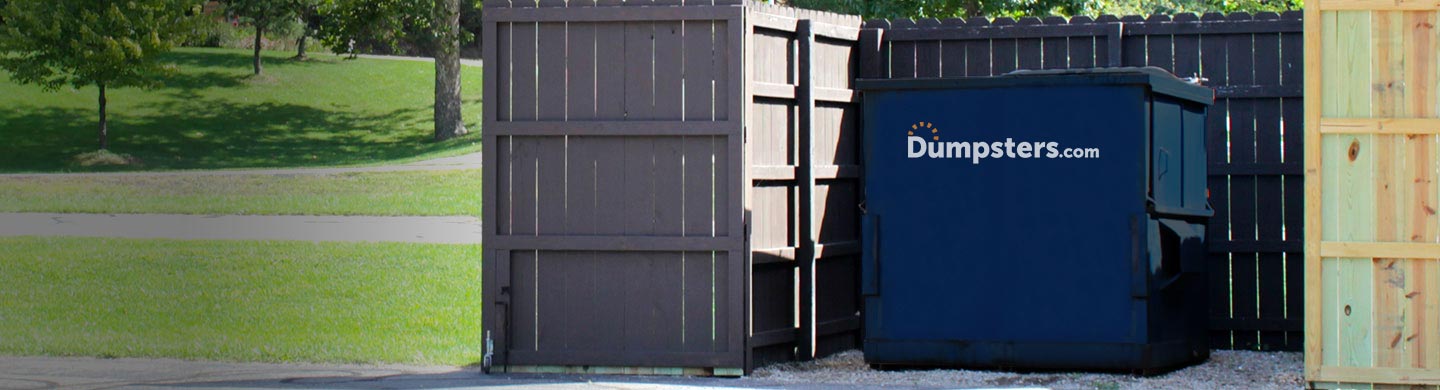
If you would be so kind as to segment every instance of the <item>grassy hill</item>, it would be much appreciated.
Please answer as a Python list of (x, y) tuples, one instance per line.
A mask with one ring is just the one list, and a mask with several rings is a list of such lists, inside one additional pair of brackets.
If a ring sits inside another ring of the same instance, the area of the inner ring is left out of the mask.
[(299, 62), (287, 60), (291, 53), (266, 52), (265, 75), (251, 77), (250, 54), (244, 50), (184, 48), (166, 56), (181, 70), (157, 90), (113, 89), (109, 92), (111, 151), (136, 157), (140, 165), (115, 168), (94, 168), (75, 165), (74, 156), (96, 150), (97, 96), (94, 87), (45, 92), (35, 85), (18, 86), (2, 71), (0, 74), (0, 172), (46, 172), (104, 170), (158, 170), (359, 165), (451, 155), (478, 150), (482, 72), (478, 67), (464, 67), (465, 116), (473, 135), (446, 142), (431, 142), (431, 107), (433, 100), (433, 65), (427, 62), (369, 59), (346, 60), (336, 56), (316, 55), (311, 61)]

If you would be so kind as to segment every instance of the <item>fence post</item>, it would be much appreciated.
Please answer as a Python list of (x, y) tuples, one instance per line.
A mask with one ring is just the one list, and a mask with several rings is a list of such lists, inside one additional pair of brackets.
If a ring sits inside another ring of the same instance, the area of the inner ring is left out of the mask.
[(1110, 23), (1107, 33), (1108, 53), (1108, 62), (1107, 66), (1112, 67), (1118, 67), (1123, 66), (1123, 23)]
[(803, 360), (814, 359), (816, 351), (816, 279), (815, 275), (816, 259), (816, 230), (814, 224), (815, 198), (814, 194), (815, 180), (813, 153), (814, 109), (815, 111), (813, 48), (815, 41), (812, 20), (802, 19), (797, 22), (796, 33), (798, 44), (798, 84), (796, 92), (799, 124), (797, 129), (798, 167), (796, 174), (799, 188), (799, 206), (798, 227), (800, 239), (796, 254), (800, 272), (800, 332), (796, 358)]
[(885, 53), (883, 40), (885, 31), (884, 27), (888, 25), (885, 20), (868, 22), (867, 27), (861, 30), (859, 38), (859, 46), (860, 66), (859, 73), (861, 78), (887, 78), (883, 67), (887, 61)]

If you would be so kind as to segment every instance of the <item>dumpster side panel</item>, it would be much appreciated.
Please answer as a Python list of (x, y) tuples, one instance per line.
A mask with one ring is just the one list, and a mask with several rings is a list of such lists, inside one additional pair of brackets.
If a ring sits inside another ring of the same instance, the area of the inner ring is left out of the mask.
[[(1018, 365), (1021, 349), (1059, 358), (1064, 351), (1043, 346), (1085, 342), (1123, 344), (1145, 341), (1144, 304), (1132, 298), (1132, 285), (1134, 264), (1136, 231), (1131, 223), (1145, 215), (1145, 89), (1134, 86), (1071, 87), (878, 92), (867, 95), (867, 211), (877, 218), (878, 298), (868, 299), (867, 358), (907, 360), (901, 355), (927, 343), (938, 350), (929, 355), (933, 363), (985, 364), (1006, 361)], [(1004, 147), (1005, 157), (976, 158), (977, 150), (972, 148), (970, 158), (943, 158), (911, 157), (914, 150), (909, 134), (919, 131), (933, 143), (957, 141), (980, 143), (1056, 142), (1054, 153), (1026, 158)], [(1029, 346), (1008, 352), (977, 346), (989, 341)], [(907, 348), (882, 348), (870, 357), (871, 342), (908, 344)], [(1064, 366), (1084, 365), (1085, 354), (1076, 354)]]

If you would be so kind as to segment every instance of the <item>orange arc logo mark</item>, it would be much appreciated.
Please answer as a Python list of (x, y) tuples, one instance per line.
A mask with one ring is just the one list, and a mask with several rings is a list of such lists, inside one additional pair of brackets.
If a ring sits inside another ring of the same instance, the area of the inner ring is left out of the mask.
[(910, 131), (907, 131), (907, 136), (915, 136), (916, 131), (929, 130), (932, 135), (932, 140), (938, 141), (939, 137), (938, 134), (940, 130), (934, 127), (934, 123), (922, 121), (912, 125)]

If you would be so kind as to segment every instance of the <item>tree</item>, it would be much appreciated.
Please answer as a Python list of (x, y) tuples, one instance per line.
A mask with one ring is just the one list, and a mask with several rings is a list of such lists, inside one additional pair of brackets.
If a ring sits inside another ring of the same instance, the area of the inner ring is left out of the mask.
[(430, 14), (434, 0), (334, 0), (326, 3), (321, 9), (321, 15), (325, 21), (318, 36), (322, 43), (338, 54), (348, 54), (353, 58), (360, 51), (356, 44), (368, 42), (388, 47), (393, 51), (403, 42), (412, 41), (423, 41), (424, 34), (430, 27)]
[(291, 0), (295, 15), (299, 18), (301, 31), (300, 35), (297, 39), (297, 53), (294, 59), (299, 60), (304, 60), (308, 59), (307, 50), (308, 39), (319, 29), (323, 19), (321, 18), (320, 10), (323, 0)]
[(435, 140), (444, 140), (461, 136), (467, 133), (462, 112), (460, 46), (465, 33), (460, 26), (461, 0), (435, 0), (435, 38), (434, 60), (436, 76), (435, 80), (434, 135)]
[(197, 13), (198, 2), (186, 0), (11, 0), (0, 12), (6, 24), (0, 27), (0, 68), (8, 71), (14, 81), (24, 84), (37, 84), (49, 92), (68, 85), (77, 88), (95, 85), (98, 90), (99, 125), (99, 150), (109, 149), (109, 136), (106, 93), (108, 89), (128, 87), (152, 88), (159, 85), (161, 78), (174, 70), (173, 66), (161, 63), (158, 57), (179, 43), (193, 24), (194, 18), (185, 15)]
[(294, 17), (295, 13), (294, 0), (227, 0), (227, 11), (233, 15), (240, 18), (242, 22), (250, 24), (255, 30), (253, 57), (253, 68), (255, 76), (261, 74), (263, 67), (261, 53), (263, 36), (265, 32)]
[(323, 43), (337, 53), (356, 54), (355, 43), (363, 40), (389, 46), (392, 50), (404, 42), (424, 47), (430, 50), (435, 60), (434, 138), (439, 141), (452, 138), (468, 133), (463, 121), (460, 80), (461, 69), (460, 56), (460, 44), (472, 36), (460, 27), (460, 16), (465, 7), (477, 7), (473, 1), (463, 0), (335, 0), (322, 9), (325, 20), (320, 36)]

